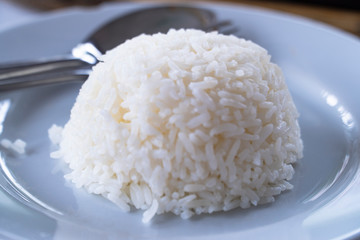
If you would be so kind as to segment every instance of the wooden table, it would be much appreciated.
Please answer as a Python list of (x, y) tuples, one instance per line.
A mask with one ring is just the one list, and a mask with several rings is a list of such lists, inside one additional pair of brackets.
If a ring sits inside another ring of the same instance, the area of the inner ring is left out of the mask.
[[(247, 5), (271, 9), (299, 15), (329, 24), (344, 30), (360, 37), (360, 11), (351, 9), (329, 7), (322, 5), (291, 3), (282, 1), (238, 0), (218, 1), (220, 0), (209, 0), (206, 2), (214, 2), (242, 4)], [(78, 5), (95, 5), (103, 2), (106, 0), (35, 0), (37, 1), (29, 0), (15, 0), (20, 3), (45, 11)], [(168, 2), (172, 3), (177, 2), (185, 3), (190, 2), (194, 2), (194, 0), (152, 0), (151, 2), (161, 3)], [(132, 2), (150, 2), (145, 0), (138, 0)], [(119, 1), (120, 0), (111, 0), (112, 2)]]
[(339, 28), (356, 35), (360, 37), (360, 11), (356, 10), (343, 9), (331, 7), (327, 7), (318, 5), (300, 4), (290, 3), (285, 2), (267, 1), (236, 0), (238, 1), (231, 1), (234, 2), (245, 4), (277, 10), (293, 14), (299, 15), (319, 21)]

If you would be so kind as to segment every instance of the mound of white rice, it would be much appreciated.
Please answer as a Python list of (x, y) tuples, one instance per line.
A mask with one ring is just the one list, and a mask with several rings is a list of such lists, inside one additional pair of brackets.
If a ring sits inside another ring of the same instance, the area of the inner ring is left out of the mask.
[(288, 90), (281, 71), (278, 66), (270, 62), (270, 57), (264, 49), (254, 43), (236, 37), (193, 30), (170, 30), (167, 34), (143, 35), (134, 38), (108, 52), (97, 66), (82, 87), (71, 113), (70, 119), (63, 129), (60, 150), (51, 156), (64, 159), (72, 171), (65, 176), (79, 187), (84, 187), (91, 193), (103, 195), (127, 212), (131, 206), (145, 210), (143, 221), (147, 222), (156, 214), (171, 212), (188, 218), (195, 214), (225, 211), (238, 207), (244, 208), (274, 201), (274, 196), (293, 187), (288, 182), (294, 174), (292, 163), (302, 156), (302, 143), (297, 119), (298, 114)]

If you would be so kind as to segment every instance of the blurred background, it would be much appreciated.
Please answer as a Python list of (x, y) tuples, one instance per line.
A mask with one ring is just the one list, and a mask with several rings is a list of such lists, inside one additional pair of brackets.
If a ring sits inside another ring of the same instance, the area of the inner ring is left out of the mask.
[[(282, 11), (303, 16), (335, 26), (360, 37), (360, 6), (359, 1), (349, 0), (274, 0), (270, 1), (264, 0), (229, 0), (225, 1), (215, 0), (207, 0), (208, 2), (235, 3), (260, 7)], [(4, 3), (18, 6), (22, 9), (25, 9), (36, 13), (56, 10), (74, 6), (81, 6), (92, 7), (107, 2), (122, 2), (118, 0), (0, 0), (0, 4), (4, 5)], [(151, 2), (180, 2), (194, 2), (194, 0), (152, 0)], [(4, 7), (0, 6), (0, 13), (3, 17), (0, 16), (0, 22), (6, 13)], [(138, 0), (132, 2), (149, 2), (145, 0)]]
[[(303, 4), (307, 4), (312, 5), (333, 7), (342, 8), (346, 8), (355, 10), (355, 9), (359, 10), (360, 6), (359, 2), (354, 0), (269, 0), (261, 0), (263, 1), (257, 0), (254, 1), (250, 0), (245, 1), (239, 0), (218, 1), (219, 2), (235, 2), (251, 4), (264, 4), (274, 2), (280, 3)], [(67, 6), (76, 4), (81, 5), (94, 5), (99, 4), (103, 2), (110, 1), (120, 1), (118, 0), (16, 0), (16, 1), (27, 4), (31, 6), (37, 7), (45, 9), (49, 9)], [(172, 2), (191, 2), (186, 0), (181, 1), (172, 0)], [(156, 1), (152, 0), (152, 2), (160, 2)]]

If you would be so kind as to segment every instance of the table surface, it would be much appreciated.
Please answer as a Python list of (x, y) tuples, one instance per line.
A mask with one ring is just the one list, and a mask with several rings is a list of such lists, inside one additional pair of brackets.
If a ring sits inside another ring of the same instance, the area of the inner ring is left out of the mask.
[[(299, 1), (296, 3), (289, 1), (277, 1), (243, 0), (235, 0), (221, 1), (209, 0), (206, 2), (214, 2), (242, 4), (265, 8), (272, 9), (302, 16), (326, 23), (351, 33), (360, 37), (360, 10), (357, 8), (345, 8), (323, 5), (325, 4), (311, 4), (299, 3)], [(77, 5), (95, 5), (104, 2), (104, 0), (39, 0), (35, 1), (31, 0), (12, 0), (22, 8), (25, 7), (37, 12), (50, 11), (64, 8)], [(179, 2), (193, 2), (193, 0), (171, 0), (173, 1), (165, 0), (153, 0), (150, 2), (172, 2), (170, 3)], [(145, 0), (135, 1), (136, 2), (149, 2)], [(5, 0), (0, 0), (1, 1), (7, 1)], [(112, 0), (113, 2), (117, 0)]]

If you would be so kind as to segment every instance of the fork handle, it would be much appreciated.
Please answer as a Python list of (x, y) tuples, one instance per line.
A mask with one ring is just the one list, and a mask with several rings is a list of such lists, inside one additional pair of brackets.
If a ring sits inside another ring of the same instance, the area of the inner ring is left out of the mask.
[(86, 80), (90, 71), (92, 64), (79, 58), (75, 58), (71, 56), (64, 56), (56, 58), (42, 60), (29, 62), (25, 62), (13, 64), (4, 64), (0, 65), (0, 91), (15, 90), (13, 89), (45, 85), (55, 83), (74, 81), (82, 81)]
[(4, 79), (0, 80), (0, 92), (24, 88), (39, 86), (52, 84), (57, 83), (61, 83), (81, 81), (85, 81), (88, 77), (92, 69), (88, 67), (89, 68), (77, 69), (78, 68), (73, 69), (69, 69), (45, 72), (29, 75), (19, 77), (15, 77), (8, 79)]
[(63, 56), (58, 58), (39, 60), (40, 61), (25, 62), (10, 64), (0, 64), (0, 82), (11, 79), (16, 78), (26, 77), (33, 76), (40, 74), (40, 75), (47, 72), (55, 72), (59, 70), (88, 67), (92, 65), (88, 63), (81, 59), (75, 58), (71, 56)]

